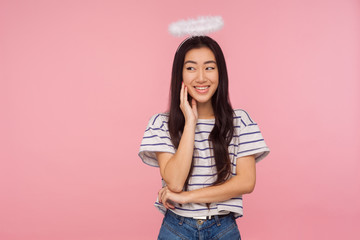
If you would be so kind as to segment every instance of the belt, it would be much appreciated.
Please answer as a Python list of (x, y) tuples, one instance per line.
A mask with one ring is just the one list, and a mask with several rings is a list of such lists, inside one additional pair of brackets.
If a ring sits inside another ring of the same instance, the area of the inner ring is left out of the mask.
[(171, 215), (179, 219), (183, 219), (185, 218), (190, 219), (194, 219), (199, 221), (203, 220), (207, 220), (226, 217), (230, 215), (234, 215), (233, 214), (232, 212), (226, 213), (228, 214), (218, 215), (203, 216), (197, 217), (183, 217), (179, 215), (178, 215), (172, 211), (171, 210), (167, 210), (166, 213)]
[(218, 216), (220, 218), (228, 216), (230, 213), (224, 215), (220, 215), (205, 216), (195, 217), (191, 217), (194, 219), (209, 220), (212, 218), (215, 218), (213, 217)]

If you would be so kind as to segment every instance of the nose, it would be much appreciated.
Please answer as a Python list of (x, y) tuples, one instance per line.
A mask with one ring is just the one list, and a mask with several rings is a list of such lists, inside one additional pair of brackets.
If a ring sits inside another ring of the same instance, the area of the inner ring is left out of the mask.
[(198, 79), (197, 77), (197, 82), (202, 83), (206, 81), (205, 72), (205, 70), (201, 70), (200, 72), (199, 70)]

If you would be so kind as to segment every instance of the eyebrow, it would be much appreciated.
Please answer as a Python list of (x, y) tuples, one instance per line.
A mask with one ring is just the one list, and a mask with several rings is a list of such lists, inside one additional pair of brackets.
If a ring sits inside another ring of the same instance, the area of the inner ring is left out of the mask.
[[(198, 64), (197, 63), (197, 62), (191, 60), (187, 60), (189, 61), (184, 62), (184, 65), (188, 63)], [(216, 64), (216, 61), (212, 60), (210, 60), (203, 63), (206, 64), (212, 63)]]

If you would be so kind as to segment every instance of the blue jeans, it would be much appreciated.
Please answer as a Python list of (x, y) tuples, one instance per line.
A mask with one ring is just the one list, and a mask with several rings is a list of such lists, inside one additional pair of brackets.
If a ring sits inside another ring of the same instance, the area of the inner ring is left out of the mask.
[(180, 216), (168, 210), (166, 213), (159, 233), (158, 240), (181, 240), (185, 239), (190, 240), (195, 239), (204, 240), (217, 239), (236, 240), (240, 240), (241, 238), (234, 216), (231, 214), (224, 216), (215, 216), (208, 220), (199, 220), (191, 218), (185, 217)]

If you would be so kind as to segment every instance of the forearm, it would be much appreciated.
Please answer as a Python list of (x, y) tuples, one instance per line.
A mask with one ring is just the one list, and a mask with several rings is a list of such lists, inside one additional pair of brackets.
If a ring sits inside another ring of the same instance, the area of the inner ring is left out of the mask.
[(173, 208), (175, 207), (167, 202), (171, 201), (182, 204), (191, 203), (207, 203), (220, 202), (225, 201), (243, 194), (251, 193), (255, 186), (256, 179), (256, 175), (255, 156), (251, 155), (237, 158), (236, 171), (236, 175), (231, 178), (222, 184), (203, 188), (191, 191), (175, 192), (170, 189), (166, 187), (161, 189), (159, 192), (159, 201), (163, 203), (166, 208)]
[(194, 145), (195, 133), (195, 128), (196, 124), (186, 124), (177, 150), (175, 154), (169, 159), (164, 167), (161, 172), (163, 178), (169, 188), (175, 192), (179, 192), (183, 190), (183, 187), (189, 173), (193, 156)]
[(251, 193), (255, 186), (255, 179), (239, 176), (235, 176), (220, 185), (212, 186), (199, 189), (187, 192), (183, 192), (186, 197), (185, 203), (203, 203), (220, 202), (225, 201), (243, 194)]

